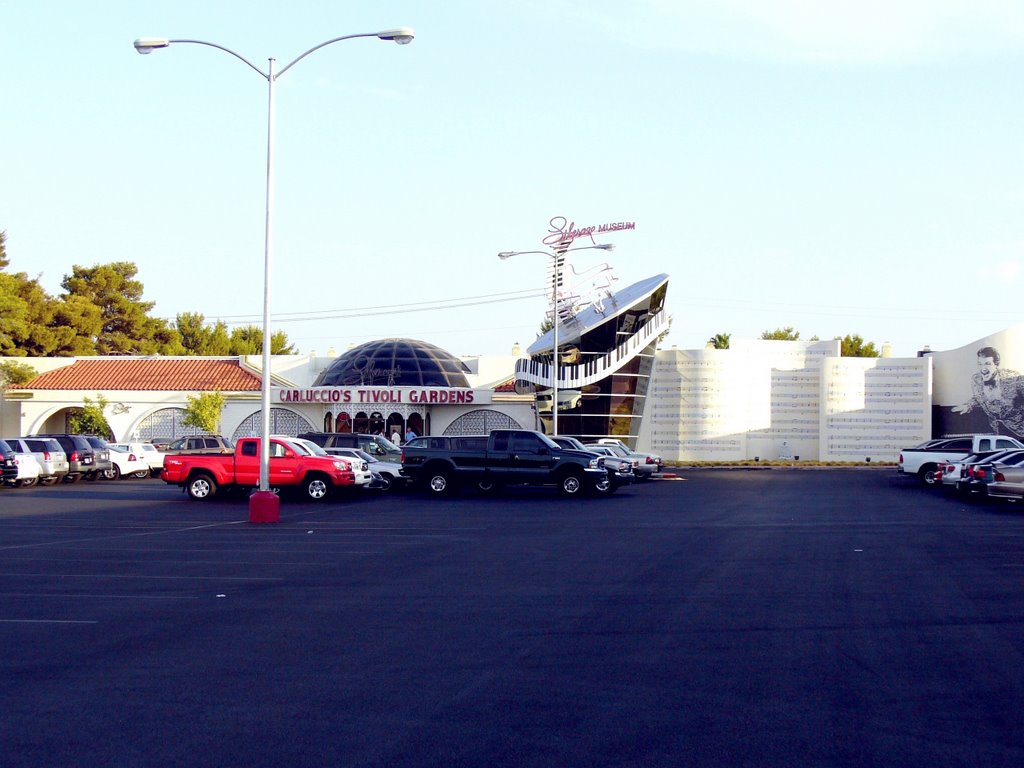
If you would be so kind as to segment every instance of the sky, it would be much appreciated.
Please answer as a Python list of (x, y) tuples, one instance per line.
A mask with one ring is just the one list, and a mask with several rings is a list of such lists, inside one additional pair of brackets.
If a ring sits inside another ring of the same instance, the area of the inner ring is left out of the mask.
[[(1017, 0), (544, 0), (414, 2), (298, 0), (278, 4), (208, 0), (0, 0), (0, 230), (6, 231), (10, 272), (26, 272), (56, 296), (73, 266), (132, 261), (159, 318), (194, 311), (232, 326), (263, 322), (268, 83), (242, 61), (212, 46), (179, 44), (140, 57), (131, 43), (141, 36), (208, 41), (229, 49), (265, 72), (272, 56), (277, 71), (307, 50), (335, 37), (412, 26), (416, 40), (403, 47), (371, 37), (341, 41), (314, 52), (276, 79), (271, 301), (273, 330), (284, 330), (300, 352), (323, 355), (386, 336), (422, 339), (458, 355), (506, 354), (535, 340), (546, 308), (544, 239), (554, 216), (583, 227), (627, 221), (636, 228), (594, 236), (616, 250), (574, 253), (579, 271), (611, 265), (617, 289), (666, 272), (672, 328), (662, 347), (701, 348), (713, 334), (749, 339), (783, 326), (822, 340), (854, 333), (901, 356), (959, 347), (1020, 322), (1024, 234), (1024, 5)], [(542, 251), (499, 261), (504, 250)]]

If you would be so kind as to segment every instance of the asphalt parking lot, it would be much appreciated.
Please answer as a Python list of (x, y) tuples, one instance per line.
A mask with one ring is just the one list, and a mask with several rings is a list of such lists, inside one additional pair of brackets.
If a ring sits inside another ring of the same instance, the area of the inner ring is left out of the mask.
[(321, 505), (286, 501), (279, 525), (250, 525), (245, 500), (191, 501), (158, 481), (129, 481), (0, 491), (0, 763), (4, 766), (943, 766), (1024, 765), (1024, 508), (966, 503), (899, 477), (890, 469), (681, 471), (679, 480), (644, 483), (605, 499), (565, 499), (544, 490), (491, 497), (468, 494), (443, 501), (415, 495), (376, 495)]

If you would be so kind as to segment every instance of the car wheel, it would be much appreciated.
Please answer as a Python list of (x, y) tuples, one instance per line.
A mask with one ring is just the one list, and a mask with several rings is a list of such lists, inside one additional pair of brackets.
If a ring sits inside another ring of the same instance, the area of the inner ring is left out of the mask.
[(102, 474), (105, 480), (116, 480), (120, 478), (121, 474), (119, 469), (116, 465), (112, 465), (112, 467), (108, 469), (103, 470)]
[(89, 482), (94, 482), (98, 480), (100, 475), (100, 471), (94, 471), (85, 474), (84, 479)]
[(136, 478), (141, 479), (146, 479), (150, 477), (150, 470), (142, 470), (133, 473), (129, 476)]
[(187, 483), (186, 490), (189, 497), (194, 500), (207, 500), (213, 498), (217, 492), (217, 487), (216, 483), (210, 475), (202, 473), (194, 476)]
[(563, 494), (568, 495), (578, 495), (583, 487), (583, 482), (581, 476), (576, 472), (569, 472), (562, 478), (560, 486)]
[(450, 493), (453, 488), (453, 482), (449, 475), (446, 471), (437, 471), (429, 475), (426, 486), (429, 491), (437, 495), (444, 495)]
[(304, 484), (304, 491), (307, 499), (314, 501), (322, 501), (328, 494), (330, 489), (328, 483), (322, 477), (316, 476), (307, 479)]
[(617, 486), (607, 474), (603, 478), (597, 481), (593, 486), (593, 490), (596, 495), (603, 496), (608, 496), (615, 492)]
[(380, 477), (381, 484), (379, 490), (386, 492), (391, 490), (393, 486), (393, 481), (390, 475), (382, 473), (381, 472)]
[(18, 486), (24, 488), (33, 486), (37, 484), (39, 478), (26, 478), (18, 481)]
[(39, 479), (39, 484), (43, 486), (50, 486), (54, 485), (58, 482), (59, 478), (56, 476), (52, 476), (48, 477)]
[(930, 467), (926, 466), (919, 469), (918, 476), (923, 483), (930, 486), (934, 486), (938, 481), (936, 476), (935, 467)]
[(79, 474), (69, 474), (64, 476), (63, 482), (69, 484), (73, 484), (78, 483), (82, 476)]
[(477, 488), (484, 493), (495, 493), (498, 489), (498, 484), (493, 481), (488, 479), (489, 480), (482, 480), (477, 483)]

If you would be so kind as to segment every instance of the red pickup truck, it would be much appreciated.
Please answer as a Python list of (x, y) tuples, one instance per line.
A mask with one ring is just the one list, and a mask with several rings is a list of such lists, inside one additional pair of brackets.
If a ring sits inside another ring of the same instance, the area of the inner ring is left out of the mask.
[[(260, 438), (251, 437), (238, 440), (233, 454), (212, 453), (208, 454), (165, 455), (161, 477), (165, 482), (183, 487), (191, 499), (200, 500), (211, 499), (221, 489), (258, 486), (260, 470)], [(302, 454), (283, 440), (271, 439), (271, 451), (269, 461), (269, 482), (272, 487), (300, 487), (307, 499), (319, 501), (324, 498), (333, 490), (354, 484), (355, 478), (350, 462), (342, 457), (330, 457)]]

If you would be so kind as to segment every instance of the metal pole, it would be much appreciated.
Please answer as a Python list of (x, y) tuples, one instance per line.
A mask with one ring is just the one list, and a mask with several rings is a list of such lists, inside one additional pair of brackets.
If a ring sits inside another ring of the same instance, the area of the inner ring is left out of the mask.
[(552, 389), (552, 434), (559, 435), (558, 423), (559, 359), (558, 351), (559, 341), (559, 287), (560, 277), (559, 254), (557, 249), (554, 254), (554, 285), (553, 289), (554, 307), (553, 332), (553, 371), (554, 377)]
[(263, 326), (261, 409), (262, 416), (259, 483), (259, 492), (266, 492), (270, 490), (269, 474), (270, 442), (271, 335), (271, 274), (272, 252), (273, 196), (274, 191), (273, 176), (274, 122), (275, 107), (274, 94), (275, 81), (274, 61), (271, 57), (268, 61), (268, 107), (265, 238)]

